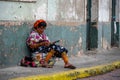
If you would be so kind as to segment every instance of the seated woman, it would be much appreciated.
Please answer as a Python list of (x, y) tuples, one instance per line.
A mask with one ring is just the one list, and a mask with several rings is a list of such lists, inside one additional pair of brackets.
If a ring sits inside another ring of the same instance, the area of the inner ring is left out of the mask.
[(48, 38), (48, 37), (44, 32), (45, 28), (46, 30), (47, 25), (46, 21), (41, 19), (39, 20), (37, 20), (34, 24), (33, 29), (30, 34), (28, 38), (27, 39), (27, 44), (32, 52), (32, 57), (38, 60), (41, 60), (42, 59), (44, 64), (41, 66), (46, 67), (53, 67), (53, 63), (51, 66), (50, 64), (50, 60), (52, 60), (55, 58), (53, 57), (58, 57), (62, 58), (65, 64), (64, 67), (65, 68), (75, 69), (76, 67), (69, 63), (67, 53), (68, 52), (67, 49), (59, 45), (57, 45), (51, 42), (50, 41)]

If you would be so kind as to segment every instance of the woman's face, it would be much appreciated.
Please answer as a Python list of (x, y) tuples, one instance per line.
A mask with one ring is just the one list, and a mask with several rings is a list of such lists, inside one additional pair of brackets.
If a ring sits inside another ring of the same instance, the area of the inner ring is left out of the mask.
[(47, 27), (40, 26), (42, 27), (39, 27), (36, 29), (39, 34), (42, 34), (46, 28)]

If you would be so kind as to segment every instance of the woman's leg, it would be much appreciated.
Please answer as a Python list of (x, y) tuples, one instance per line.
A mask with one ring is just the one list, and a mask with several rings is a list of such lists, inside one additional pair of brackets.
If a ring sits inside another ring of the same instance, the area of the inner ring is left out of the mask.
[(68, 57), (66, 53), (67, 52), (64, 52), (60, 55), (62, 55), (62, 58), (66, 66), (67, 63), (68, 65)]
[[(63, 60), (65, 64), (64, 68), (65, 67), (66, 68), (75, 69), (76, 67), (69, 63), (67, 54), (68, 50), (65, 48), (59, 45), (54, 45), (50, 47), (53, 49), (53, 50), (58, 52), (59, 53), (54, 55), (61, 57)], [(52, 55), (51, 53), (51, 56), (55, 53), (55, 51)]]
[(49, 61), (54, 54), (56, 52), (54, 50), (50, 50), (47, 54), (45, 60), (47, 63)]
[(65, 64), (64, 68), (66, 68), (75, 69), (76, 67), (69, 63), (67, 54), (65, 53), (67, 52), (63, 52), (62, 54), (62, 58)]

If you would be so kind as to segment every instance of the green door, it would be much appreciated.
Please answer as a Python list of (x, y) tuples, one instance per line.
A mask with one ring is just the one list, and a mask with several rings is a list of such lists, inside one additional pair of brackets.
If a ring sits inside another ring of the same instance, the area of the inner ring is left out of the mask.
[(116, 16), (117, 18), (116, 13), (116, 0), (112, 0), (112, 12), (111, 25), (111, 46), (114, 47), (118, 47), (119, 45), (119, 22), (116, 22)]
[[(97, 44), (98, 40), (98, 36), (97, 25), (97, 21), (91, 20), (91, 17), (95, 15), (91, 14), (93, 12), (95, 12), (94, 9), (91, 9), (96, 6), (92, 5), (92, 1), (94, 0), (91, 0), (87, 0), (87, 43), (86, 41), (87, 45), (87, 50), (89, 50), (96, 49), (98, 46), (98, 42)], [(94, 1), (94, 2), (97, 1), (97, 2), (99, 1), (95, 0)]]

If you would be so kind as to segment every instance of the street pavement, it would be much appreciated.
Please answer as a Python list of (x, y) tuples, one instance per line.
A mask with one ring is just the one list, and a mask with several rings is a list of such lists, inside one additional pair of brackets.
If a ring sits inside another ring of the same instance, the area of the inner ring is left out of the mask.
[[(88, 51), (83, 53), (81, 53), (78, 55), (69, 57), (69, 59), (70, 63), (71, 63), (77, 67), (75, 70), (68, 69), (64, 68), (64, 64), (62, 60), (61, 59), (56, 61), (56, 63), (53, 68), (44, 68), (40, 67), (34, 68), (28, 67), (14, 66), (6, 68), (1, 68), (0, 71), (0, 80), (58, 80), (56, 79), (63, 80), (75, 80), (79, 78), (81, 78), (97, 75), (108, 72), (114, 70), (119, 69), (120, 67), (120, 49), (118, 48), (112, 48), (108, 50), (101, 49), (101, 50)], [(95, 79), (94, 79), (92, 80), (97, 80)], [(81, 80), (83, 79), (79, 79)], [(106, 78), (105, 80), (107, 80)]]
[(112, 71), (108, 73), (100, 75), (90, 77), (81, 79), (75, 79), (78, 80), (120, 80), (120, 69), (119, 69)]

